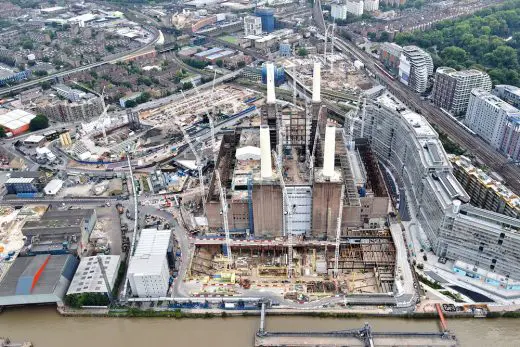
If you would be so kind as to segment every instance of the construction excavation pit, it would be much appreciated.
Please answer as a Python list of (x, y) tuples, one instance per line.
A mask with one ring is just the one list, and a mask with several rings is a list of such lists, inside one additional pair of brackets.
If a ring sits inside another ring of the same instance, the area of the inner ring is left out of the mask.
[(293, 247), (293, 256), (292, 275), (289, 277), (288, 256), (288, 248), (284, 241), (232, 241), (231, 249), (232, 257), (230, 266), (225, 245), (202, 243), (208, 239), (197, 242), (189, 267), (187, 281), (193, 296), (217, 296), (221, 295), (248, 296), (250, 291), (269, 291), (286, 299), (301, 302), (311, 301), (340, 294), (344, 295), (365, 294), (393, 294), (396, 256), (395, 248), (389, 233), (378, 231), (375, 237), (361, 240), (344, 241), (339, 245), (338, 276), (334, 275), (335, 261), (335, 243), (326, 241), (296, 241)]

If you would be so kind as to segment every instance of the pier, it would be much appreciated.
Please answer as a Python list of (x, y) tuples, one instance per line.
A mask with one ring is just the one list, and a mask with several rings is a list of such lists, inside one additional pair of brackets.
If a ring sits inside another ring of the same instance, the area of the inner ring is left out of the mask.
[(438, 332), (374, 332), (368, 323), (359, 329), (344, 330), (324, 332), (270, 332), (265, 329), (265, 307), (263, 304), (262, 308), (260, 330), (255, 334), (254, 343), (255, 347), (298, 347), (302, 346), (329, 347), (335, 346), (366, 347), (403, 346), (414, 347), (453, 347), (460, 346), (455, 336), (448, 331), (444, 317), (440, 315), (442, 331)]

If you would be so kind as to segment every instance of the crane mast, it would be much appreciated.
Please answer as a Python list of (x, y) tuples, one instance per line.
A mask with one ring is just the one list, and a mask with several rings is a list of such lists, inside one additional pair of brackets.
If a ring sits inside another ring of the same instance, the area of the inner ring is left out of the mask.
[(282, 159), (281, 155), (273, 151), (273, 155), (275, 160), (277, 170), (280, 180), (280, 185), (282, 190), (283, 200), (284, 226), (284, 230), (287, 237), (288, 243), (288, 278), (292, 278), (293, 264), (293, 244), (292, 223), (292, 219), (294, 207), (288, 195), (287, 190), (283, 176), (282, 163)]
[(345, 187), (346, 186), (342, 185), (340, 199), (339, 210), (338, 214), (336, 230), (335, 251), (334, 272), (334, 276), (338, 278), (339, 270), (339, 257), (340, 249), (341, 227), (342, 219), (343, 207), (344, 195), (345, 191)]
[(204, 183), (203, 170), (203, 165), (200, 157), (195, 149), (195, 148), (189, 136), (184, 128), (179, 124), (178, 123), (178, 127), (181, 131), (183, 135), (185, 140), (188, 144), (196, 159), (197, 168), (198, 172), (199, 180), (203, 210), (204, 215), (206, 215), (205, 189)]
[(219, 170), (215, 169), (216, 182), (219, 190), (221, 206), (222, 210), (223, 225), (225, 233), (226, 249), (229, 267), (231, 267), (232, 263), (232, 257), (230, 243), (231, 243), (229, 230), (228, 217), (228, 207), (224, 188), (222, 187), (220, 175)]

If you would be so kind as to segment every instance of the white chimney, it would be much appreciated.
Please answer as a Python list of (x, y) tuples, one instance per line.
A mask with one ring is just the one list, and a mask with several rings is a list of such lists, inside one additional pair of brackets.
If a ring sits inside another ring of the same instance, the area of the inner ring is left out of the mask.
[(454, 214), (458, 214), (460, 210), (461, 202), (460, 200), (453, 200), (452, 203), (453, 204), (452, 207), (452, 211)]
[(321, 101), (321, 65), (318, 61), (314, 63), (313, 76), (313, 81), (312, 98), (312, 102), (315, 103), (320, 103)]
[(274, 64), (272, 63), (266, 63), (267, 79), (267, 104), (275, 104), (276, 102), (275, 92), (274, 73)]
[(335, 147), (335, 139), (336, 127), (333, 125), (327, 125), (325, 132), (324, 153), (323, 175), (327, 177), (332, 177), (334, 174)]
[(261, 161), (261, 179), (267, 179), (272, 177), (271, 149), (270, 146), (270, 133), (269, 126), (263, 124), (260, 128), (260, 139)]

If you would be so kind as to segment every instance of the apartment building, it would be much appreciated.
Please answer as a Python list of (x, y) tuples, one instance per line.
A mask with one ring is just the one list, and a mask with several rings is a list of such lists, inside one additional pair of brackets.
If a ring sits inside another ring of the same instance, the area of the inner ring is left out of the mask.
[(347, 8), (347, 12), (352, 14), (355, 16), (362, 16), (364, 7), (363, 0), (347, 0), (346, 3)]
[(492, 83), (488, 74), (484, 72), (474, 69), (458, 71), (449, 67), (440, 67), (436, 70), (435, 81), (433, 91), (433, 101), (435, 105), (455, 115), (459, 115), (467, 111), (471, 91), (476, 88), (480, 88), (488, 92), (491, 91)]
[(515, 86), (509, 85), (496, 85), (492, 92), (495, 95), (517, 108), (520, 108), (520, 88)]
[(254, 16), (248, 16), (244, 17), (244, 30), (245, 36), (254, 35), (258, 35), (262, 34), (262, 21), (260, 17)]
[(438, 138), (437, 134), (423, 117), (409, 110), (400, 102), (389, 94), (383, 94), (367, 106), (364, 128), (364, 134), (371, 143), (374, 152), (382, 163), (393, 171), (407, 191), (406, 204), (414, 207), (413, 212), (425, 233), (431, 248), (436, 255), (469, 264), (474, 268), (504, 278), (520, 279), (520, 258), (517, 251), (520, 246), (520, 220), (470, 205), (470, 197), (454, 176), (452, 166)]
[(369, 12), (377, 11), (379, 8), (379, 0), (364, 0), (364, 11)]
[(41, 98), (35, 105), (37, 112), (57, 121), (70, 122), (85, 120), (90, 120), (100, 116), (103, 111), (103, 104), (101, 98), (92, 95), (92, 97), (87, 99), (82, 99), (72, 102), (66, 100), (49, 98)]
[(347, 17), (347, 5), (342, 3), (336, 4), (337, 3), (333, 3), (332, 5), (331, 3), (331, 16), (336, 19), (338, 19), (345, 20)]
[(383, 64), (392, 74), (397, 75), (399, 71), (400, 59), (403, 49), (402, 47), (394, 43), (385, 42), (380, 45), (379, 52), (379, 59)]
[(458, 156), (450, 155), (450, 161), (453, 166), (453, 172), (455, 176), (469, 195), (471, 204), (477, 207), (502, 214), (519, 219), (520, 217), (520, 198), (500, 182), (495, 180), (483, 171), (472, 164), (470, 159), (464, 156)]
[(496, 149), (500, 149), (503, 144), (505, 128), (509, 118), (514, 117), (520, 117), (520, 111), (491, 93), (483, 89), (478, 88), (471, 90), (469, 102), (464, 122), (468, 127)]
[(404, 84), (408, 86), (415, 91), (419, 93), (422, 93), (426, 91), (428, 86), (428, 79), (433, 73), (433, 61), (430, 54), (429, 54), (417, 46), (404, 46), (400, 57), (399, 68), (399, 80)]
[(520, 161), (520, 117), (516, 116), (508, 118), (505, 126), (504, 131), (502, 143), (500, 147), (500, 151), (509, 157), (513, 161), (517, 162)]

